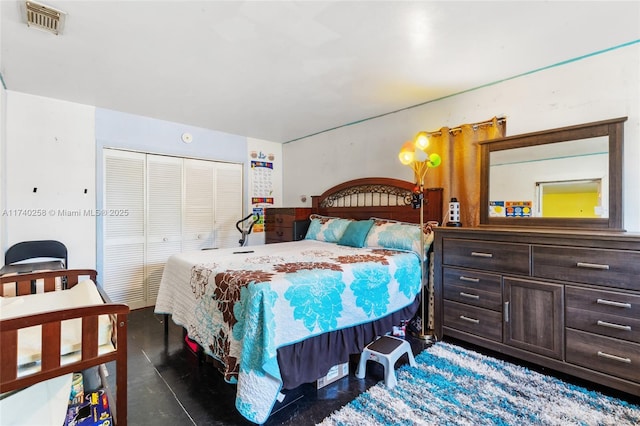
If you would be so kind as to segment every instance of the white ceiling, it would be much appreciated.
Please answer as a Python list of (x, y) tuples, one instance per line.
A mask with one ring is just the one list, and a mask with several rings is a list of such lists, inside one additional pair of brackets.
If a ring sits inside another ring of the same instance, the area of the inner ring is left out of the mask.
[(640, 1), (588, 1), (469, 1), (252, 1), (40, 1), (68, 13), (63, 34), (58, 36), (28, 27), (21, 11), (23, 1), (1, 0), (0, 20), (1, 30), (0, 70), (7, 89), (278, 142), (285, 142), (357, 121), (420, 104), (607, 49), (640, 39)]

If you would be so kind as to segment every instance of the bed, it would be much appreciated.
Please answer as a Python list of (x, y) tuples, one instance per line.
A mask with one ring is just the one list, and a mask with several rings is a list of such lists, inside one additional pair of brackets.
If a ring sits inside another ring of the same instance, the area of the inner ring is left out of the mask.
[[(110, 410), (115, 423), (119, 426), (127, 426), (127, 317), (130, 309), (127, 305), (111, 303), (100, 287), (96, 285), (97, 271), (74, 269), (5, 275), (0, 278), (0, 307), (0, 390), (4, 424), (34, 424), (64, 424), (71, 387), (73, 373), (115, 362), (115, 394), (108, 389)], [(11, 407), (21, 407), (27, 399), (29, 410), (19, 416), (8, 412)], [(102, 383), (106, 385), (105, 368), (101, 367)]]
[[(421, 277), (419, 210), (412, 207), (413, 183), (390, 178), (366, 178), (343, 183), (312, 199), (313, 207), (307, 238), (301, 241), (237, 248), (182, 253), (171, 256), (165, 265), (155, 309), (155, 313), (169, 315), (207, 355), (217, 360), (226, 381), (237, 385), (236, 407), (243, 416), (256, 424), (266, 421), (282, 391), (315, 381), (326, 374), (332, 366), (349, 361), (350, 355), (360, 353), (365, 345), (416, 314), (420, 303)], [(424, 195), (426, 202), (424, 222), (432, 226), (442, 219), (442, 189), (426, 189)], [(432, 233), (425, 225), (425, 238), (431, 242)]]

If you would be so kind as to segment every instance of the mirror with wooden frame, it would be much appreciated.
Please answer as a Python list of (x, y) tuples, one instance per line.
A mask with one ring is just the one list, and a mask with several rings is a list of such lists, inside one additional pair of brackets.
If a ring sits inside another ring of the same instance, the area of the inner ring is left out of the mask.
[(607, 229), (623, 231), (622, 208), (622, 170), (623, 130), (626, 117), (613, 119), (507, 137), (480, 142), (481, 159), (480, 224), (497, 226)]

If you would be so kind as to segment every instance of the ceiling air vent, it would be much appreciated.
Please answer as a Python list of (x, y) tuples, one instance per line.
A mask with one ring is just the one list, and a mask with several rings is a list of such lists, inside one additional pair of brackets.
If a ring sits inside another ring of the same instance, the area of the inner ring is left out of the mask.
[(62, 31), (64, 24), (66, 13), (55, 9), (45, 5), (30, 1), (25, 1), (26, 9), (26, 14), (28, 26), (37, 28), (59, 35)]

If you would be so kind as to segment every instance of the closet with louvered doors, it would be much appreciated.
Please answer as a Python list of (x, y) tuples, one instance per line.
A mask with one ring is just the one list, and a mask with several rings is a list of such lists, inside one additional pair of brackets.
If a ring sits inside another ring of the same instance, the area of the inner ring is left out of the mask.
[(103, 262), (102, 281), (109, 296), (115, 301), (128, 303), (132, 309), (154, 305), (156, 299), (165, 262), (171, 254), (207, 248), (234, 247), (238, 238), (235, 223), (242, 215), (243, 186), (242, 179), (242, 165), (211, 161), (105, 149), (104, 154), (104, 211), (119, 210), (127, 214), (103, 216)]

